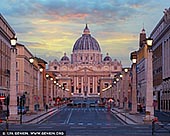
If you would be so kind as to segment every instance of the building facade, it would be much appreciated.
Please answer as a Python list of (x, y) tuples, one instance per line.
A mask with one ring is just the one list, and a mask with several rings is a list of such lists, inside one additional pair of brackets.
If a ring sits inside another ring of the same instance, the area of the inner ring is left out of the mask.
[(157, 108), (164, 111), (170, 111), (170, 58), (169, 60), (170, 54), (170, 7), (169, 9), (165, 9), (164, 14), (164, 15), (160, 20), (156, 26), (151, 33), (151, 37), (154, 39), (153, 48), (153, 69), (154, 67), (153, 75), (154, 85), (155, 103), (156, 108)]
[[(44, 83), (46, 79), (44, 78), (45, 76), (45, 66), (46, 62), (43, 60), (39, 58), (33, 56), (31, 53), (24, 45), (17, 43), (16, 48), (17, 48), (16, 67), (16, 90), (18, 99), (20, 99), (21, 96), (24, 96), (24, 107), (29, 111), (35, 111), (39, 109), (44, 109), (44, 101), (43, 97), (45, 97), (44, 87), (45, 89)], [(33, 63), (30, 62), (30, 58), (33, 58)]]
[(13, 36), (14, 38), (15, 33), (14, 31), (7, 22), (4, 17), (0, 14), (0, 98), (1, 96), (3, 100), (1, 101), (0, 99), (0, 109), (2, 109), (4, 104), (4, 97), (7, 97), (9, 95), (10, 87), (10, 75), (11, 59), (11, 47), (10, 40)]
[[(72, 50), (71, 59), (65, 53), (63, 57), (62, 57), (60, 61), (55, 60), (49, 63), (48, 67), (48, 71), (52, 72), (56, 77), (56, 81), (63, 86), (64, 86), (64, 92), (62, 93), (63, 97), (100, 97), (98, 96), (104, 97), (102, 93), (102, 90), (108, 88), (111, 84), (112, 86), (112, 76), (121, 71), (122, 71), (122, 63), (117, 60), (116, 59), (112, 60), (108, 53), (103, 59), (100, 46), (96, 39), (91, 36), (90, 31), (86, 23), (86, 27), (85, 27), (82, 35), (75, 43)], [(58, 89), (58, 94), (61, 93)]]

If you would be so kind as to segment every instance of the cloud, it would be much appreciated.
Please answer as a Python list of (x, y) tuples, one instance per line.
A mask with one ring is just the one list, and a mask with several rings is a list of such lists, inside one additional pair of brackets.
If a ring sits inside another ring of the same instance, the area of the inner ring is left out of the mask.
[(148, 36), (151, 31), (162, 16), (164, 8), (168, 8), (167, 6), (168, 0), (163, 0), (163, 2), (152, 0), (107, 0), (7, 0), (1, 0), (0, 10), (7, 20), (11, 26), (16, 31), (19, 42), (23, 43), (34, 53), (39, 54), (46, 59), (50, 59), (58, 58), (62, 57), (64, 52), (65, 52), (69, 55), (75, 42), (81, 35), (86, 23), (88, 23), (92, 36), (97, 39), (101, 46), (104, 55), (108, 50), (113, 58), (123, 59), (125, 63), (129, 62), (129, 52), (138, 48), (138, 39), (139, 33), (144, 24), (145, 29)]

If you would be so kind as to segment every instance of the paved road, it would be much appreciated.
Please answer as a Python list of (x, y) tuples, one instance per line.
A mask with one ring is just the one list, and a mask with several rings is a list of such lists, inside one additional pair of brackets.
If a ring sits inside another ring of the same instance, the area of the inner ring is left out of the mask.
[(156, 110), (155, 112), (155, 116), (158, 117), (159, 122), (160, 121), (166, 121), (170, 123), (170, 112), (162, 112), (164, 111), (161, 112)]
[[(95, 107), (91, 108), (92, 107), (81, 108), (73, 107), (75, 108), (68, 107), (64, 107), (66, 108), (59, 109), (61, 110), (55, 113), (45, 120), (38, 124), (31, 124), (13, 125), (9, 125), (9, 131), (15, 130), (16, 131), (66, 131), (66, 135), (69, 136), (120, 136), (151, 136), (151, 126), (149, 125), (129, 125), (125, 124), (118, 119), (117, 118), (113, 113), (109, 112), (104, 108)], [(159, 133), (155, 135), (158, 136), (169, 136), (169, 134)]]
[(104, 108), (65, 108), (63, 109), (55, 115), (43, 123), (47, 123), (59, 125), (65, 125), (76, 126), (74, 125), (81, 126), (111, 126), (122, 125), (122, 123), (116, 119), (114, 115), (110, 112), (106, 112), (108, 111)]

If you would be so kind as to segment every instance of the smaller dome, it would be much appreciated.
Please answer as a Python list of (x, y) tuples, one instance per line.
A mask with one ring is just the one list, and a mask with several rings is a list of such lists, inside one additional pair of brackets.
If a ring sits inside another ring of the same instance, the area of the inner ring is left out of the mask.
[(108, 53), (107, 54), (107, 55), (104, 59), (104, 61), (110, 61), (108, 62), (112, 61), (112, 60)]
[(61, 61), (69, 61), (69, 59), (66, 55), (66, 53), (64, 53), (64, 55), (61, 59)]

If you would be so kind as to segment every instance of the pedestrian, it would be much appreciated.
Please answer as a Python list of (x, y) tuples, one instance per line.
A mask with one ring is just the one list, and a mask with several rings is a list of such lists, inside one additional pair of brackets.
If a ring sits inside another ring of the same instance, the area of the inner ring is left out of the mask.
[(48, 111), (48, 104), (46, 104), (46, 111)]

